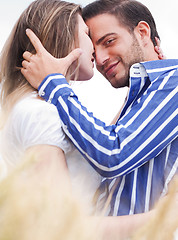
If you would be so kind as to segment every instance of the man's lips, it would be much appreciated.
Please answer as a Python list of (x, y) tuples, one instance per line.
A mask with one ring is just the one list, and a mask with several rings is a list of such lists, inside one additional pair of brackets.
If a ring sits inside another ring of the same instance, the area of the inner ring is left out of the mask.
[(119, 62), (112, 64), (105, 69), (104, 71), (106, 76), (108, 77), (113, 74), (114, 71)]

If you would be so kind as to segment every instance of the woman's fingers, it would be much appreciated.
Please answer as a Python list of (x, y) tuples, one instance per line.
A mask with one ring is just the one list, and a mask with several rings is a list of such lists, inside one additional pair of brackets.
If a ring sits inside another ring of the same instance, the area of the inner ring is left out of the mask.
[(160, 39), (157, 37), (155, 37), (156, 43), (157, 46), (160, 47), (161, 43)]
[(160, 60), (165, 59), (167, 58), (165, 57), (163, 52), (160, 46), (161, 44), (161, 42), (159, 38), (155, 37), (156, 42), (155, 51), (157, 52), (159, 59), (162, 59)]

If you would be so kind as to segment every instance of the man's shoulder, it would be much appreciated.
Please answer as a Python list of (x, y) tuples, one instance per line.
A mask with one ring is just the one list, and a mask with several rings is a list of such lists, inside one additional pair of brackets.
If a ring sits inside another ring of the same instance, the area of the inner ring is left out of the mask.
[(176, 69), (178, 68), (178, 59), (163, 59), (165, 60), (161, 60), (149, 61), (141, 63), (145, 68), (147, 71), (152, 72), (157, 71), (161, 71)]

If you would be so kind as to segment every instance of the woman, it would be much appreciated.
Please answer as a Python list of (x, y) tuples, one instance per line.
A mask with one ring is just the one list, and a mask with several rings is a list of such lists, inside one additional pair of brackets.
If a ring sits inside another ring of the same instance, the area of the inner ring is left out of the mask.
[[(22, 54), (26, 50), (33, 52), (35, 51), (25, 32), (26, 28), (30, 28), (34, 31), (48, 51), (54, 56), (59, 58), (64, 57), (74, 48), (79, 47), (84, 51), (79, 60), (74, 62), (67, 72), (67, 79), (89, 80), (93, 75), (93, 46), (88, 34), (88, 29), (82, 19), (80, 6), (75, 4), (57, 0), (38, 0), (31, 3), (27, 9), (22, 14), (13, 29), (10, 36), (5, 45), (1, 55), (1, 83), (2, 87), (1, 96), (1, 102), (3, 113), (5, 123), (1, 132), (2, 143), (1, 144), (1, 151), (2, 157), (6, 164), (7, 170), (7, 174), (20, 164), (25, 156), (32, 156), (39, 161), (40, 169), (48, 168), (52, 166), (56, 167), (56, 177), (61, 183), (61, 177), (66, 177), (62, 184), (72, 178), (77, 185), (76, 176), (79, 178), (79, 173), (86, 179), (92, 175), (92, 180), (85, 186), (86, 192), (95, 190), (98, 184), (100, 178), (85, 161), (81, 160), (81, 156), (73, 146), (69, 139), (65, 135), (62, 130), (60, 120), (57, 111), (55, 107), (39, 98), (36, 90), (31, 87), (21, 73), (21, 63), (23, 58)], [(68, 173), (68, 166), (71, 173), (70, 177)], [(64, 156), (67, 156), (67, 164)], [(78, 167), (79, 163), (80, 169)]]

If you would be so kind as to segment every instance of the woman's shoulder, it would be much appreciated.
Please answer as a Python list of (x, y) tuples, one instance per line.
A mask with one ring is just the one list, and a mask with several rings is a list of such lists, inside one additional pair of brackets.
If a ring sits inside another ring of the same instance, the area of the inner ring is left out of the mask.
[(38, 144), (45, 144), (54, 145), (62, 148), (65, 152), (69, 150), (69, 141), (62, 130), (61, 121), (57, 111), (56, 107), (50, 104), (39, 98), (36, 94), (31, 94), (18, 101), (18, 102), (14, 107), (11, 116), (10, 124), (13, 128), (13, 132), (16, 132), (16, 134), (25, 147), (27, 147)]
[[(12, 114), (20, 114), (21, 118), (23, 114), (24, 115), (37, 115), (35, 114), (41, 115), (50, 113), (56, 115), (59, 119), (59, 116), (57, 112), (57, 110), (55, 106), (46, 102), (40, 98), (39, 98), (37, 94), (33, 93), (32, 93), (28, 95), (19, 100), (15, 105), (12, 112), (14, 113)], [(48, 117), (50, 117), (49, 115)]]
[(42, 125), (54, 125), (54, 124), (59, 127), (61, 127), (61, 121), (57, 110), (55, 106), (46, 102), (43, 100), (39, 98), (37, 94), (31, 93), (18, 101), (14, 106), (12, 110), (11, 116), (11, 120), (15, 123), (19, 125), (20, 124), (34, 124), (39, 125), (42, 129)]

